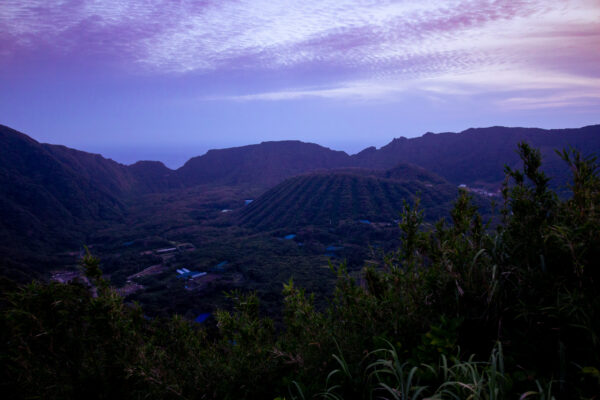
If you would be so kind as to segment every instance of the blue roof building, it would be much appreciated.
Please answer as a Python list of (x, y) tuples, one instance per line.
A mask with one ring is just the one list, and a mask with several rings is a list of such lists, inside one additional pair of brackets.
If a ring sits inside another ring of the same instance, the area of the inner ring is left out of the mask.
[(194, 322), (198, 323), (202, 323), (206, 321), (211, 315), (211, 313), (201, 313), (203, 314), (199, 314), (194, 320)]

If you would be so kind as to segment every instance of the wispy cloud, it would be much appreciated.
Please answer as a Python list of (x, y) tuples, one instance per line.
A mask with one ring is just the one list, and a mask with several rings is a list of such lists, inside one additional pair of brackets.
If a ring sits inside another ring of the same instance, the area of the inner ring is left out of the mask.
[(353, 101), (355, 102), (395, 100), (399, 98), (419, 95), (435, 102), (451, 102), (458, 97), (468, 98), (493, 93), (495, 98), (490, 101), (502, 110), (528, 110), (549, 108), (600, 107), (600, 77), (589, 77), (553, 72), (538, 75), (536, 70), (525, 70), (513, 71), (494, 68), (485, 71), (459, 74), (446, 74), (401, 80), (384, 79), (341, 82), (337, 86), (325, 87), (288, 89), (241, 95), (204, 97), (204, 101), (222, 100), (243, 102), (260, 101), (290, 101), (314, 98)]
[(384, 99), (396, 94), (406, 91), (408, 88), (400, 84), (386, 85), (381, 82), (361, 81), (340, 83), (333, 87), (303, 88), (291, 89), (240, 95), (226, 96), (217, 96), (205, 97), (200, 100), (208, 101), (215, 100), (250, 101), (269, 101), (292, 100), (311, 98), (334, 99), (347, 99), (360, 101)]
[[(330, 98), (381, 99), (413, 90), (444, 94), (464, 94), (486, 90), (501, 91), (552, 89), (558, 96), (570, 93), (571, 102), (578, 92), (582, 98), (590, 98), (586, 87), (596, 90), (599, 73), (600, 53), (593, 50), (600, 48), (600, 4), (595, 0), (453, 0), (416, 2), (407, 0), (326, 0), (297, 2), (293, 0), (181, 1), (156, 0), (134, 1), (108, 0), (67, 0), (49, 3), (45, 0), (3, 0), (0, 4), (0, 54), (6, 62), (18, 62), (19, 57), (43, 51), (62, 57), (80, 57), (90, 54), (99, 55), (130, 70), (162, 75), (205, 74), (243, 71), (250, 76), (255, 73), (304, 71), (283, 83), (279, 89), (228, 96), (235, 101), (286, 100), (313, 97)], [(502, 101), (505, 105), (551, 104), (508, 98)]]

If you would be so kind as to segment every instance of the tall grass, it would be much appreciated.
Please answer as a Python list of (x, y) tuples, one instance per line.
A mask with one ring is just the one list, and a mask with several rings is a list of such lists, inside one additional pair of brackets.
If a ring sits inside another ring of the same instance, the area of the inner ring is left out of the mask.
[[(475, 361), (472, 355), (467, 361), (461, 361), (457, 359), (449, 363), (445, 355), (441, 355), (441, 361), (438, 367), (438, 372), (443, 377), (443, 381), (435, 392), (434, 398), (444, 399), (448, 398), (458, 400), (462, 399), (477, 400), (496, 400), (503, 399), (506, 392), (510, 385), (510, 381), (505, 374), (504, 369), (504, 360), (501, 343), (498, 343), (494, 348), (488, 362)], [(429, 370), (434, 370), (430, 366)]]
[[(449, 399), (462, 400), (503, 400), (510, 389), (511, 383), (504, 370), (504, 357), (501, 343), (497, 344), (492, 351), (488, 361), (476, 361), (474, 354), (466, 360), (462, 360), (458, 357), (453, 357), (449, 360), (446, 355), (441, 355), (438, 365), (425, 364), (415, 365), (401, 360), (394, 345), (386, 341), (388, 347), (375, 350), (366, 355), (357, 373), (352, 373), (353, 367), (349, 365), (341, 353), (332, 355), (338, 367), (328, 373), (325, 390), (317, 394), (316, 398), (332, 400), (354, 399), (385, 400)], [(539, 399), (550, 400), (551, 388), (544, 391), (538, 382), (538, 391), (531, 391), (523, 394), (522, 398), (537, 395)], [(305, 398), (297, 382), (293, 382), (299, 396), (293, 395), (292, 399)]]

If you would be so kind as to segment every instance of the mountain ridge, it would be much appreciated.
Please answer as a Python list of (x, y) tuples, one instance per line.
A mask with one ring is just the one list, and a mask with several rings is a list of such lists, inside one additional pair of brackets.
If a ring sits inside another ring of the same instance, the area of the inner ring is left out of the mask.
[[(571, 145), (586, 154), (597, 154), (600, 150), (600, 124), (575, 128), (551, 129), (493, 126), (482, 128), (471, 128), (458, 132), (426, 133), (420, 137), (408, 138), (401, 136), (378, 148), (371, 146), (353, 155), (313, 143), (296, 140), (266, 141), (256, 144), (220, 149), (211, 149), (204, 154), (190, 158), (184, 165), (176, 169), (170, 169), (161, 162), (142, 160), (129, 165), (122, 164), (97, 154), (71, 149), (65, 146), (39, 143), (68, 165), (74, 165), (96, 185), (118, 195), (154, 192), (206, 184), (215, 185), (255, 185), (268, 188), (292, 176), (316, 170), (350, 167), (380, 169), (389, 169), (400, 163), (413, 164), (435, 173), (455, 184), (479, 185), (498, 188), (502, 180), (504, 163), (512, 166), (519, 162), (515, 151), (517, 142), (525, 141), (542, 152), (545, 169), (551, 174), (562, 170), (561, 160), (553, 151)], [(1, 124), (0, 129), (9, 130), (37, 143), (33, 138)]]
[[(567, 183), (568, 171), (554, 150), (570, 145), (592, 155), (600, 155), (600, 124), (577, 129), (548, 130), (529, 128), (474, 128), (458, 133), (426, 134), (416, 139), (397, 138), (379, 149), (371, 146), (354, 155), (301, 141), (273, 141), (226, 149), (215, 149), (191, 159), (179, 169), (171, 170), (159, 161), (140, 161), (130, 165), (124, 165), (97, 154), (89, 153), (59, 145), (43, 144), (16, 130), (0, 125), (0, 264), (13, 265), (25, 248), (30, 254), (71, 249), (84, 243), (99, 229), (122, 224), (140, 201), (146, 201), (159, 217), (162, 211), (153, 202), (162, 196), (201, 219), (199, 209), (208, 210), (208, 205), (199, 204), (198, 196), (208, 192), (219, 193), (220, 188), (229, 188), (227, 192), (249, 197), (232, 199), (213, 211), (218, 213), (246, 199), (259, 196), (290, 178), (308, 173), (321, 174), (315, 178), (302, 177), (297, 179), (321, 180), (329, 185), (338, 184), (340, 169), (353, 170), (350, 186), (386, 189), (391, 187), (385, 180), (406, 180), (407, 173), (413, 181), (429, 181), (429, 185), (455, 189), (460, 184), (495, 192), (501, 183), (504, 164), (517, 165), (516, 142), (523, 140), (540, 149), (544, 158), (544, 169), (560, 184)], [(408, 198), (407, 191), (404, 195), (380, 196), (383, 203), (397, 207), (399, 203), (390, 199)], [(364, 201), (377, 211), (377, 202), (368, 200), (369, 192), (364, 192)], [(312, 194), (333, 198), (334, 193), (324, 189)], [(373, 213), (353, 213), (352, 218), (362, 214), (371, 219)], [(429, 191), (428, 187), (419, 189), (413, 184), (415, 190)], [(306, 192), (305, 196), (308, 200), (312, 193)], [(386, 215), (392, 215), (388, 207)]]
[(350, 166), (350, 158), (345, 152), (332, 150), (314, 143), (310, 143), (294, 140), (262, 142), (258, 144), (222, 149), (211, 149), (204, 155), (192, 158), (175, 172), (187, 184), (217, 183), (228, 185), (244, 184), (250, 181), (261, 186), (270, 186), (278, 183), (287, 177), (317, 169)]
[(562, 161), (553, 151), (571, 145), (586, 154), (598, 154), (600, 150), (600, 125), (589, 125), (581, 128), (552, 129), (509, 127), (496, 126), (485, 128), (472, 128), (459, 132), (445, 132), (434, 134), (429, 132), (422, 136), (408, 139), (404, 137), (396, 138), (380, 149), (368, 148), (353, 156), (356, 166), (386, 169), (400, 162), (406, 162), (414, 164), (436, 173), (455, 184), (472, 184), (488, 185), (498, 189), (503, 179), (503, 165), (515, 166), (520, 161), (515, 150), (518, 142), (525, 141), (533, 147), (540, 149), (543, 159), (543, 167), (551, 175), (558, 175), (562, 185), (567, 179), (562, 167)]

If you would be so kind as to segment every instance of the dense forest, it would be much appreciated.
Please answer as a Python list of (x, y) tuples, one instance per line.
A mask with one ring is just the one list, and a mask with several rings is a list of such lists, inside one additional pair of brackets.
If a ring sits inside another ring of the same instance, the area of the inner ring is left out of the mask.
[(214, 324), (198, 324), (178, 316), (170, 318), (148, 317), (139, 305), (126, 303), (102, 275), (100, 261), (88, 252), (80, 262), (87, 280), (67, 284), (36, 282), (21, 286), (7, 279), (2, 280), (0, 335), (1, 391), (11, 398), (61, 398), (286, 399), (505, 399), (600, 398), (600, 272), (597, 261), (600, 255), (600, 183), (597, 160), (570, 149), (557, 153), (572, 174), (569, 196), (557, 195), (541, 165), (540, 152), (523, 143), (518, 146), (522, 167), (506, 167), (500, 221), (492, 225), (481, 216), (467, 191), (459, 191), (448, 220), (441, 219), (432, 227), (422, 225), (428, 209), (422, 209), (418, 200), (404, 205), (399, 223), (402, 236), (399, 248), (387, 254), (381, 262), (367, 264), (358, 278), (341, 265), (331, 265), (331, 273), (338, 277), (333, 293), (326, 306), (316, 305), (314, 297), (291, 280), (283, 285), (283, 309), (280, 319), (267, 318), (255, 293), (241, 290), (228, 292), (232, 308), (216, 312)]

